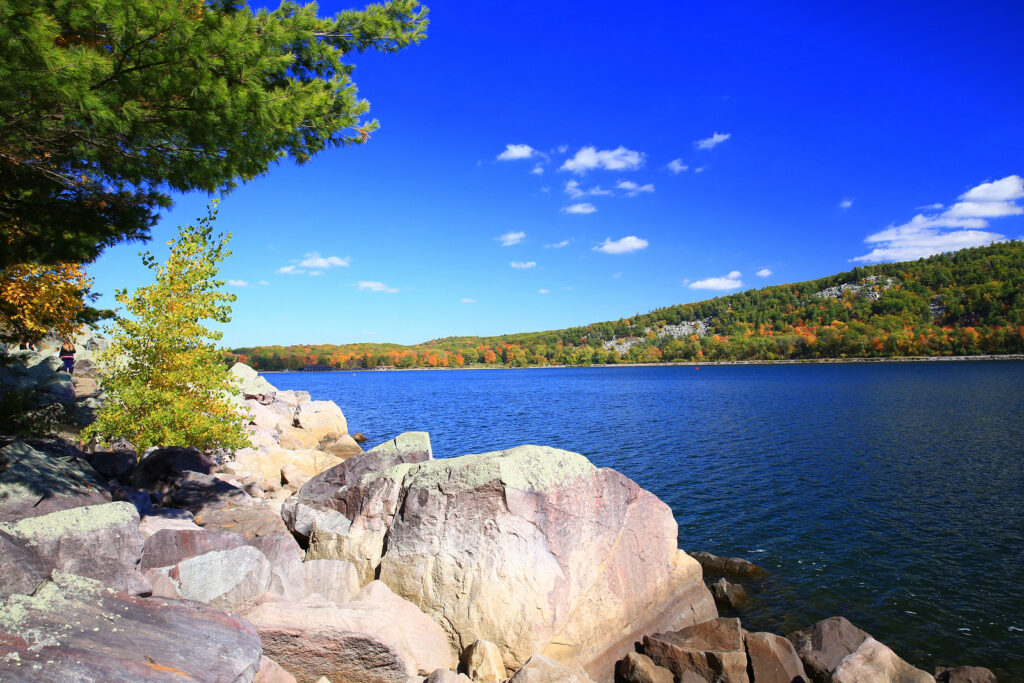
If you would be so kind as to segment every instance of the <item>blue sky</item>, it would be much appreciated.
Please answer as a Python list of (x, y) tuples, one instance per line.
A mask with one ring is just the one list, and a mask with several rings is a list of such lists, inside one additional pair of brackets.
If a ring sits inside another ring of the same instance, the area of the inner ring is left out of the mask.
[[(819, 277), (880, 260), (902, 260), (953, 248), (1024, 237), (1024, 40), (1024, 5), (1008, 2), (944, 3), (646, 3), (432, 2), (429, 38), (397, 55), (356, 55), (354, 80), (382, 127), (365, 146), (329, 151), (300, 168), (287, 161), (221, 200), (218, 228), (233, 233), (232, 256), (221, 271), (238, 297), (224, 345), (380, 342), (413, 343), (450, 335), (487, 335), (581, 325), (740, 290)], [(150, 281), (133, 244), (110, 248), (89, 271), (108, 306), (117, 287), (133, 288)], [(177, 226), (204, 214), (208, 196), (183, 195), (154, 231), (149, 249), (161, 258)], [(321, 3), (322, 15), (353, 5)]]

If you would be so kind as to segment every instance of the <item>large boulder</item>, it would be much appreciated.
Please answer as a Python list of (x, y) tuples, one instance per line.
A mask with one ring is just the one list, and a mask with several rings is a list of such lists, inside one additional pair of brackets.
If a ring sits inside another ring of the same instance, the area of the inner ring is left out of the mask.
[(14, 442), (0, 449), (0, 522), (9, 522), (25, 518), (45, 515), (70, 508), (107, 503), (111, 502), (111, 496), (99, 474), (84, 460), (68, 457), (62, 458), (54, 457), (23, 442)]
[(21, 544), (27, 545), (47, 567), (99, 580), (116, 590), (132, 594), (147, 594), (151, 588), (139, 570), (144, 540), (139, 530), (139, 516), (135, 507), (128, 502), (114, 502), (105, 504), (72, 508), (36, 517), (0, 524), (0, 532), (4, 532)]
[(563, 663), (542, 655), (534, 655), (528, 659), (518, 671), (509, 679), (508, 683), (595, 683), (581, 667)]
[(913, 667), (900, 658), (890, 649), (842, 617), (832, 617), (821, 621), (808, 628), (789, 635), (810, 679), (816, 683), (867, 681), (874, 683), (915, 683), (935, 680), (932, 676)]
[(750, 683), (747, 668), (747, 657), (744, 647), (743, 632), (738, 619), (719, 618), (703, 622), (672, 632), (661, 633), (643, 637), (643, 652), (658, 665), (670, 670), (676, 678), (682, 679), (687, 674), (695, 674), (705, 680), (721, 683)]
[(317, 441), (311, 439), (309, 448), (295, 450), (277, 446), (255, 449), (242, 449), (236, 453), (234, 463), (262, 477), (265, 482), (280, 482), (282, 478), (282, 471), (287, 467), (291, 466), (311, 478), (343, 462), (336, 456), (316, 449)]
[(227, 507), (220, 509), (207, 509), (199, 516), (195, 517), (194, 522), (208, 531), (229, 531), (240, 534), (249, 541), (254, 538), (267, 535), (288, 533), (279, 511), (266, 502), (255, 502), (251, 505), (239, 507)]
[(805, 672), (800, 659), (790, 641), (781, 636), (765, 632), (755, 632), (746, 634), (745, 643), (754, 683), (803, 683), (809, 680)]
[(254, 369), (242, 363), (235, 363), (229, 370), (230, 374), (234, 377), (240, 391), (244, 395), (261, 395), (276, 391), (274, 387)]
[(4, 599), (13, 594), (30, 594), (40, 582), (49, 574), (50, 568), (27, 543), (16, 538), (5, 532), (0, 531), (0, 600)]
[(499, 648), (493, 643), (486, 640), (477, 640), (468, 647), (462, 654), (460, 662), (460, 667), (474, 683), (502, 683), (506, 679), (504, 663)]
[(308, 401), (299, 406), (296, 416), (296, 422), (299, 427), (314, 435), (318, 442), (328, 436), (339, 436), (348, 433), (347, 422), (340, 408), (331, 401)]
[(171, 491), (170, 495), (175, 507), (188, 510), (195, 516), (201, 516), (207, 512), (249, 506), (253, 505), (253, 499), (246, 491), (213, 475), (189, 471), (181, 474), (174, 481), (174, 487)]
[(672, 672), (665, 668), (657, 665), (646, 655), (631, 651), (626, 657), (618, 662), (616, 666), (615, 679), (617, 683), (673, 683), (674, 679)]
[(168, 490), (179, 476), (188, 471), (209, 475), (216, 467), (215, 461), (210, 457), (193, 448), (169, 447), (150, 450), (143, 456), (138, 465), (131, 473), (128, 482), (133, 488), (151, 490)]
[(148, 570), (146, 575), (152, 582), (154, 593), (166, 597), (194, 600), (230, 610), (236, 610), (247, 601), (266, 592), (271, 585), (271, 570), (269, 562), (258, 549), (250, 546), (243, 546), (226, 550), (214, 551), (186, 559), (174, 565)]
[(501, 650), (508, 673), (516, 670), (536, 652), (566, 663), (578, 661), (597, 679), (608, 678), (617, 662), (645, 632), (676, 629), (717, 616), (713, 600), (702, 580), (699, 564), (676, 547), (678, 527), (668, 506), (627, 478), (611, 469), (597, 469), (581, 455), (539, 446), (524, 446), (506, 451), (395, 465), (381, 472), (367, 472), (354, 483), (346, 476), (336, 476), (343, 485), (333, 493), (323, 490), (328, 476), (345, 475), (377, 450), (349, 460), (308, 483), (299, 493), (299, 502), (326, 504), (353, 516), (345, 533), (322, 534), (314, 527), (306, 557), (346, 559), (355, 565), (363, 582), (377, 576), (395, 592), (418, 605), (444, 627), (458, 652), (479, 638), (493, 641)]
[(312, 683), (322, 676), (334, 681), (358, 681), (368, 683), (403, 683), (415, 676), (425, 676), (437, 669), (451, 669), (453, 658), (443, 631), (413, 605), (397, 597), (377, 581), (363, 589), (352, 602), (340, 605), (329, 603), (297, 603), (270, 596), (246, 607), (240, 614), (256, 626), (262, 639), (265, 653), (292, 674), (302, 683)]
[(997, 679), (993, 672), (987, 668), (970, 666), (960, 666), (951, 668), (941, 667), (937, 668), (936, 673), (936, 679), (937, 683), (997, 683)]
[(0, 680), (23, 681), (177, 681), (187, 680), (232, 681), (252, 680), (260, 668), (261, 644), (255, 629), (242, 619), (200, 604), (153, 598), (143, 600), (105, 588), (99, 582), (55, 571), (53, 579), (44, 581), (31, 596), (14, 596), (0, 604)]
[(142, 570), (171, 566), (190, 558), (210, 552), (237, 548), (245, 545), (245, 539), (239, 534), (228, 532), (217, 533), (203, 530), (193, 524), (194, 529), (161, 529), (145, 539), (140, 565)]

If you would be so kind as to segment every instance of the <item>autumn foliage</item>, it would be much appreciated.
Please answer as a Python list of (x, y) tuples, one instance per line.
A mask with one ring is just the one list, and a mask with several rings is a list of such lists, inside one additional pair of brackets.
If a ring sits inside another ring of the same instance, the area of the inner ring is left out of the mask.
[(6, 342), (37, 341), (48, 335), (64, 338), (75, 337), (81, 329), (86, 309), (84, 296), (91, 284), (81, 265), (73, 263), (58, 263), (50, 265), (30, 264), (14, 264), (0, 270), (0, 339)]

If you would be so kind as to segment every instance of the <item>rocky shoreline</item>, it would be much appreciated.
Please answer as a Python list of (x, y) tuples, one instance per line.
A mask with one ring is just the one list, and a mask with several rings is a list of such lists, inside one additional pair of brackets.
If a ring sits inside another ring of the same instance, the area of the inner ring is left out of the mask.
[[(67, 440), (2, 438), (0, 456), (0, 680), (165, 680), (394, 683), (471, 681), (492, 683), (721, 681), (742, 683), (995, 681), (991, 672), (970, 666), (927, 674), (839, 616), (785, 636), (745, 631), (739, 619), (721, 617), (715, 604), (742, 606), (742, 580), (764, 571), (747, 561), (678, 549), (677, 526), (669, 506), (615, 470), (596, 468), (582, 455), (537, 445), (436, 461), (426, 432), (405, 433), (363, 452), (339, 407), (297, 391), (278, 391), (249, 367), (234, 366), (241, 390), (235, 399), (250, 412), (252, 448), (211, 455), (184, 448), (153, 449), (137, 455), (129, 444), (84, 453)], [(28, 375), (75, 405), (65, 386), (40, 369)]]

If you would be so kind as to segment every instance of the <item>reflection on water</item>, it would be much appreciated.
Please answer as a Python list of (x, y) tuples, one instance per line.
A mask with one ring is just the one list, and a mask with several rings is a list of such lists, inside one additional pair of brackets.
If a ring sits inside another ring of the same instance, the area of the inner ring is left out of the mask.
[(840, 613), (919, 666), (971, 664), (991, 667), (1006, 680), (1024, 680), (1024, 500), (1024, 362), (978, 362), (564, 369), (271, 374), (267, 378), (280, 389), (303, 389), (342, 406), (352, 431), (363, 431), (374, 444), (405, 430), (429, 430), (437, 458), (494, 450), (525, 443), (551, 445), (582, 453), (597, 465), (616, 468), (665, 500), (676, 513), (683, 548), (747, 557), (773, 571), (741, 615), (746, 627), (785, 633)]

